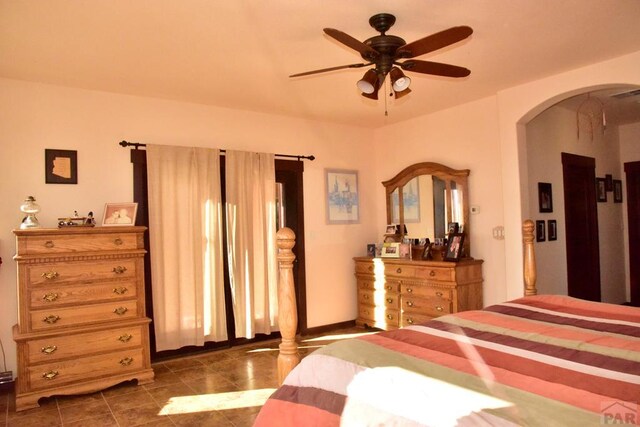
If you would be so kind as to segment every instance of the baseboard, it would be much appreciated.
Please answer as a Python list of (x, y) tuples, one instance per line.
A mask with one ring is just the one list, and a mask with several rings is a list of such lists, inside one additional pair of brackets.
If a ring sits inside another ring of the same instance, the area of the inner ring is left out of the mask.
[(355, 327), (356, 325), (355, 319), (348, 321), (342, 322), (310, 328), (308, 328), (300, 333), (303, 336), (322, 334), (340, 329), (343, 329)]

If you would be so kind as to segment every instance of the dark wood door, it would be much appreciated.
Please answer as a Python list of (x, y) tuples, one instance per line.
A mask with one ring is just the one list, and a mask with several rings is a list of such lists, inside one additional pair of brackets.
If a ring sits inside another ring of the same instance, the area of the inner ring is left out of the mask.
[(640, 306), (640, 162), (632, 162), (623, 164), (626, 176), (626, 184), (627, 190), (626, 197), (628, 221), (629, 261), (630, 269), (629, 273), (630, 285), (630, 294), (631, 304), (635, 306)]
[(588, 300), (597, 301), (601, 300), (598, 225), (595, 179), (595, 159), (562, 152), (566, 242), (568, 294), (574, 297)]

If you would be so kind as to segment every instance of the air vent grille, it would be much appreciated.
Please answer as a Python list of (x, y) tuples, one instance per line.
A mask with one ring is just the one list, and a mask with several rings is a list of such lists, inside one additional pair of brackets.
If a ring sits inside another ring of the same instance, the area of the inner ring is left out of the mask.
[(622, 99), (626, 98), (640, 95), (640, 89), (634, 89), (628, 91), (617, 93), (610, 96), (617, 99)]

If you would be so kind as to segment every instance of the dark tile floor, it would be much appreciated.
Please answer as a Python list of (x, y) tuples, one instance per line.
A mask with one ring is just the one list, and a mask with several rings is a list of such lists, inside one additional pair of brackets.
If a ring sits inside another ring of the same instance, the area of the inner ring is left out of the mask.
[[(273, 340), (224, 350), (219, 350), (200, 355), (181, 358), (154, 364), (155, 381), (150, 384), (139, 386), (134, 382), (121, 384), (94, 394), (71, 396), (62, 396), (40, 399), (40, 408), (16, 412), (13, 393), (0, 393), (0, 427), (17, 426), (23, 427), (36, 426), (116, 426), (123, 427), (144, 425), (165, 426), (214, 426), (229, 427), (251, 426), (263, 403), (277, 386), (277, 348), (279, 341)], [(301, 357), (330, 342), (363, 333), (362, 329), (353, 328), (334, 332), (321, 336), (299, 338)]]

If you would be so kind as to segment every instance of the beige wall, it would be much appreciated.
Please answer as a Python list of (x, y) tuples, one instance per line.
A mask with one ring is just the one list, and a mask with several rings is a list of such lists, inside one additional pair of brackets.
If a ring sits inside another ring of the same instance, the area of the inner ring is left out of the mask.
[[(612, 174), (615, 179), (621, 179), (621, 169), (618, 130), (617, 126), (609, 125), (604, 133), (594, 131), (593, 138), (582, 127), (579, 140), (577, 136), (575, 112), (555, 106), (543, 112), (527, 124), (526, 133), (529, 204), (530, 219), (543, 220), (556, 219), (558, 226), (558, 241), (535, 242), (538, 267), (538, 288), (540, 293), (567, 294), (566, 242), (563, 179), (561, 153), (565, 152), (594, 158), (596, 162), (596, 176), (603, 177), (607, 174)], [(601, 297), (604, 302), (619, 303), (627, 301), (627, 293), (624, 257), (619, 256), (626, 251), (620, 236), (627, 234), (622, 221), (623, 204), (613, 203), (612, 193), (608, 193), (608, 202), (597, 204), (600, 252)], [(552, 183), (553, 213), (540, 213), (538, 207), (538, 182), (547, 182)]]
[[(352, 257), (365, 254), (365, 244), (379, 240), (385, 223), (384, 192), (380, 183), (410, 164), (421, 161), (439, 162), (454, 168), (470, 168), (470, 203), (479, 207), (479, 213), (471, 217), (472, 256), (484, 259), (485, 305), (522, 295), (522, 273), (521, 220), (529, 215), (525, 140), (524, 123), (548, 106), (582, 88), (615, 83), (640, 85), (640, 52), (629, 55), (509, 89), (483, 99), (375, 131), (271, 115), (206, 106), (80, 90), (0, 79), (0, 254), (5, 262), (0, 269), (0, 298), (4, 305), (0, 313), (0, 336), (5, 346), (8, 368), (15, 370), (15, 349), (10, 330), (16, 319), (15, 266), (12, 261), (14, 246), (11, 230), (19, 224), (21, 216), (17, 208), (26, 195), (34, 195), (44, 210), (39, 216), (45, 226), (55, 226), (55, 218), (77, 210), (82, 213), (93, 210), (100, 218), (104, 202), (131, 201), (131, 168), (128, 151), (116, 145), (122, 139), (139, 142), (202, 146), (299, 154), (316, 154), (318, 160), (305, 163), (305, 207), (308, 323), (311, 327), (354, 319), (356, 315), (355, 288)], [(325, 225), (323, 172), (326, 167), (359, 170), (361, 222), (355, 225)], [(44, 184), (44, 148), (79, 150), (79, 185), (73, 186)], [(505, 225), (505, 241), (492, 239), (492, 227)]]
[[(308, 327), (353, 320), (356, 316), (356, 295), (352, 256), (366, 253), (366, 242), (375, 240), (377, 231), (375, 212), (369, 209), (378, 189), (371, 166), (371, 130), (205, 106), (89, 91), (0, 79), (0, 255), (4, 262), (0, 268), (0, 338), (4, 344), (9, 369), (15, 370), (15, 348), (10, 329), (16, 321), (16, 301), (13, 229), (19, 226), (22, 217), (18, 207), (27, 195), (34, 195), (43, 210), (38, 216), (43, 226), (55, 227), (59, 216), (71, 215), (75, 209), (82, 214), (92, 211), (101, 219), (105, 202), (132, 201), (132, 170), (128, 150), (116, 144), (122, 140), (152, 143), (201, 146), (295, 154), (313, 154), (318, 158), (314, 162), (305, 161), (304, 166)], [(344, 168), (359, 170), (361, 213), (360, 223), (351, 225), (325, 225), (324, 168)], [(78, 185), (53, 185), (44, 183), (44, 148), (78, 150)]]

